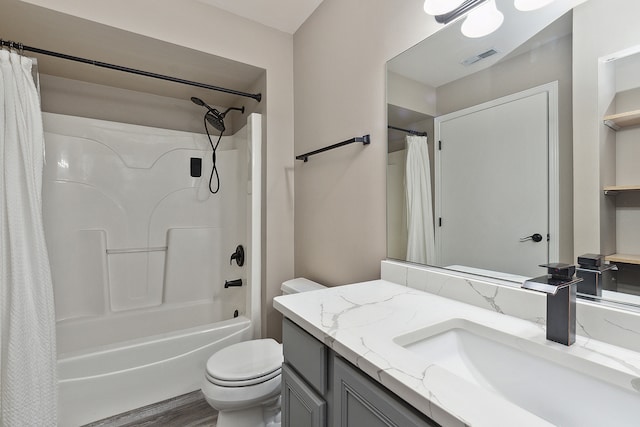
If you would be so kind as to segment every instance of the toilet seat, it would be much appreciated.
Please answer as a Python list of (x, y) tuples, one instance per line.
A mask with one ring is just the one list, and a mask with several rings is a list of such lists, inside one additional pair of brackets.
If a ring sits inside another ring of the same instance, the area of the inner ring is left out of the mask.
[(279, 368), (266, 375), (253, 378), (249, 378), (244, 380), (232, 381), (228, 381), (211, 376), (207, 371), (206, 376), (207, 380), (212, 383), (224, 387), (244, 387), (259, 384), (281, 375), (281, 368)]
[(244, 387), (226, 387), (217, 385), (207, 380), (203, 380), (202, 391), (205, 398), (211, 406), (220, 411), (234, 411), (250, 407), (259, 404), (267, 404), (274, 399), (277, 399), (281, 391), (281, 383), (282, 377), (279, 375), (271, 379), (255, 385)]
[(238, 343), (225, 348), (217, 352), (208, 359), (206, 366), (206, 377), (208, 382), (224, 387), (246, 387), (266, 382), (280, 375), (283, 361), (282, 345), (271, 339), (261, 339)]

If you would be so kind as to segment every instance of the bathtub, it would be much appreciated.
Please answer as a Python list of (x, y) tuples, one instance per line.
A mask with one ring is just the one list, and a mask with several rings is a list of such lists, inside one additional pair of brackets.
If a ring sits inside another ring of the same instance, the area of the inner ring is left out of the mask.
[(252, 338), (253, 331), (250, 319), (240, 316), (235, 318), (179, 331), (129, 341), (122, 343), (59, 355), (58, 364), (59, 388), (59, 423), (61, 427), (78, 426), (94, 421), (199, 389), (203, 378), (206, 360), (216, 351), (229, 345)]

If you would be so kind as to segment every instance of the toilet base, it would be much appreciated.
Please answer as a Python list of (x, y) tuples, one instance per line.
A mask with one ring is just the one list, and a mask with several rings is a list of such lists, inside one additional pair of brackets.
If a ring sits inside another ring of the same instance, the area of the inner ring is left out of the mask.
[(280, 396), (264, 404), (239, 410), (227, 411), (219, 411), (216, 427), (236, 427), (240, 426), (247, 427), (281, 427), (280, 400)]
[(266, 414), (266, 408), (261, 406), (237, 411), (223, 411), (218, 413), (217, 423), (216, 427), (236, 427), (240, 426), (247, 427), (281, 427), (280, 413), (270, 416)]
[(254, 427), (266, 427), (262, 407), (260, 406), (237, 411), (219, 411), (217, 422), (217, 427), (235, 427), (239, 426)]

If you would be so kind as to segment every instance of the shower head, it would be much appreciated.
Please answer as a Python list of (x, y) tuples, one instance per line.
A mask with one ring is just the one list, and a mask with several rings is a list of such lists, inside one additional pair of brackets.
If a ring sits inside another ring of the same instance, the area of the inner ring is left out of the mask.
[[(220, 179), (216, 165), (216, 150), (222, 139), (223, 134), (225, 130), (224, 118), (229, 111), (234, 110), (240, 111), (244, 114), (244, 106), (240, 108), (234, 107), (227, 108), (223, 113), (205, 103), (202, 99), (195, 97), (190, 97), (191, 101), (196, 105), (205, 107), (207, 111), (204, 116), (204, 126), (212, 151), (212, 163), (213, 163), (209, 180), (209, 190), (212, 194), (216, 194), (220, 188)], [(217, 142), (214, 144), (207, 124), (208, 123), (220, 132)], [(214, 176), (217, 178), (217, 186), (214, 191), (212, 184)]]
[(199, 98), (196, 97), (192, 97), (190, 98), (193, 103), (200, 106), (204, 106), (208, 107), (208, 106), (204, 101)]
[(191, 101), (195, 104), (199, 106), (205, 107), (210, 113), (220, 114), (219, 111), (213, 108), (206, 103), (201, 99), (196, 97), (190, 97)]
[(222, 133), (225, 131), (224, 116), (216, 110), (212, 110), (214, 111), (209, 111), (205, 114), (205, 118), (209, 124), (210, 124), (217, 130)]
[(240, 108), (234, 107), (230, 107), (222, 113), (216, 109), (211, 107), (201, 99), (196, 97), (191, 97), (191, 101), (195, 104), (199, 106), (203, 106), (209, 110), (205, 114), (205, 118), (208, 123), (212, 125), (215, 129), (222, 133), (225, 131), (224, 119), (226, 115), (229, 111), (234, 110), (241, 111), (241, 113), (244, 113), (244, 106)]

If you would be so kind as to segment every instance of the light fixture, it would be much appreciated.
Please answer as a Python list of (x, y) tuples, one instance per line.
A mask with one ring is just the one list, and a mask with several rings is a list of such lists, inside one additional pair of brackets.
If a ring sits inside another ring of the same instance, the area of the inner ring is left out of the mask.
[(469, 13), (462, 25), (461, 30), (464, 35), (470, 38), (479, 38), (487, 35), (498, 29), (504, 21), (504, 15), (498, 10), (494, 0), (489, 0), (470, 12)]
[(424, 5), (424, 10), (427, 14), (434, 15), (442, 15), (454, 10), (462, 4), (465, 0), (425, 0)]
[[(424, 5), (425, 12), (435, 16), (436, 23), (447, 24), (462, 17), (466, 17), (460, 29), (464, 35), (471, 38), (478, 38), (486, 36), (499, 28), (502, 24), (504, 20), (504, 14), (497, 9), (496, 0), (425, 0)], [(538, 9), (548, 5), (555, 0), (514, 0), (514, 5), (518, 10), (525, 11), (530, 11)]]
[(514, 4), (517, 9), (521, 11), (530, 11), (538, 9), (548, 5), (555, 0), (514, 0)]
[(472, 10), (488, 1), (489, 0), (464, 0), (455, 8), (445, 13), (439, 14), (434, 17), (437, 22), (445, 25), (462, 17), (469, 13)]

